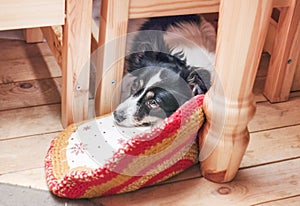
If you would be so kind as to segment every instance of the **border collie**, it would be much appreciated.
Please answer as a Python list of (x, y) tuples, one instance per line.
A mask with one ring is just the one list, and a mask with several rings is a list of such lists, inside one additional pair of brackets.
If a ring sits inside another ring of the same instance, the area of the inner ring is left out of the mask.
[(115, 122), (119, 125), (128, 127), (139, 126), (149, 126), (161, 122), (164, 118), (168, 117), (193, 96), (206, 93), (210, 87), (214, 66), (216, 35), (215, 28), (202, 17), (198, 15), (183, 15), (185, 16), (163, 17), (151, 18), (143, 24), (135, 36), (130, 46), (129, 53), (125, 59), (125, 69), (134, 79), (130, 87), (129, 95), (117, 108), (113, 113)]

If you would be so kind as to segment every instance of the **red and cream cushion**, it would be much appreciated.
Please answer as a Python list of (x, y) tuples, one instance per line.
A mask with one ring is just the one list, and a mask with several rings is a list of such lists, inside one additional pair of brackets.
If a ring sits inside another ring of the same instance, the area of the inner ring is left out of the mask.
[(84, 123), (71, 125), (53, 139), (45, 160), (46, 175), (48, 186), (53, 193), (61, 197), (74, 198), (88, 198), (132, 191), (167, 179), (186, 169), (198, 161), (198, 157), (197, 134), (204, 121), (204, 115), (202, 110), (203, 94), (193, 98), (183, 105), (172, 115), (164, 120), (162, 124), (147, 128), (131, 128), (121, 127), (114, 124), (112, 116), (101, 117)]

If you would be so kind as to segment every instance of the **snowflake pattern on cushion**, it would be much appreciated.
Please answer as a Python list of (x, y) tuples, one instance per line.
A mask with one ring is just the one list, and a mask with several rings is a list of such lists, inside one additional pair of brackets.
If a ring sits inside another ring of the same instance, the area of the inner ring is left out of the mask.
[(121, 148), (123, 144), (133, 136), (140, 134), (151, 128), (149, 127), (121, 127), (115, 124), (112, 115), (107, 117), (93, 120), (79, 126), (75, 132), (71, 136), (68, 141), (67, 152), (66, 151), (68, 163), (71, 169), (83, 166), (94, 169), (103, 166), (113, 155), (117, 150)]

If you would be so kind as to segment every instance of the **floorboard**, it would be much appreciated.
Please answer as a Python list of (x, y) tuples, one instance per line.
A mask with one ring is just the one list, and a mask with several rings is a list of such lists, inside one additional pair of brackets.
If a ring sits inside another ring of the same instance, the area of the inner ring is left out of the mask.
[(275, 199), (289, 197), (300, 193), (299, 181), (300, 175), (300, 159), (292, 160), (241, 170), (233, 182), (225, 184), (219, 184), (213, 183), (202, 178), (200, 178), (168, 184), (142, 189), (138, 191), (130, 193), (108, 197), (98, 198), (92, 201), (98, 204), (114, 206), (120, 205), (120, 201), (124, 205), (137, 205), (141, 206), (148, 205), (190, 205), (223, 205), (251, 205)]
[(19, 82), (0, 84), (0, 98), (1, 100), (0, 111), (21, 108), (50, 104), (61, 103), (60, 87), (61, 89), (61, 78), (46, 78), (48, 79), (31, 80)]
[(31, 136), (18, 139), (7, 140), (1, 141), (0, 148), (1, 153), (0, 154), (0, 163), (1, 161), (0, 170), (0, 174), (10, 173), (12, 172), (26, 170), (35, 168), (39, 168), (44, 166), (44, 160), (47, 151), (50, 146), (51, 139), (58, 133), (51, 133), (47, 134)]
[(63, 128), (61, 124), (60, 117), (60, 104), (54, 104), (52, 105), (48, 105), (33, 107), (11, 110), (4, 111), (0, 111), (0, 141), (5, 140), (22, 137), (61, 131)]
[(57, 64), (55, 58), (52, 56), (36, 56), (28, 58), (25, 57), (8, 60), (0, 60), (0, 84), (4, 83), (8, 83), (24, 81), (41, 79), (50, 78), (60, 77), (61, 73), (60, 69)]
[(291, 197), (286, 198), (273, 201), (263, 203), (259, 204), (254, 205), (256, 206), (275, 206), (273, 205), (280, 206), (299, 206), (300, 200), (300, 194), (299, 196)]

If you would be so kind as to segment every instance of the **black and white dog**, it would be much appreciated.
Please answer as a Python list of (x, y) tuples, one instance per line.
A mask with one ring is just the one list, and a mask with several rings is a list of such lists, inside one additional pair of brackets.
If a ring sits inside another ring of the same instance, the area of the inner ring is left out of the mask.
[(126, 58), (126, 70), (135, 77), (131, 85), (128, 98), (119, 105), (113, 114), (116, 123), (122, 126), (147, 126), (155, 124), (168, 117), (193, 96), (206, 93), (210, 87), (212, 74), (214, 67), (216, 37), (215, 28), (202, 17), (198, 15), (187, 15), (183, 16), (151, 18), (143, 24), (133, 39), (129, 53)]

